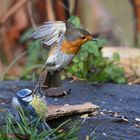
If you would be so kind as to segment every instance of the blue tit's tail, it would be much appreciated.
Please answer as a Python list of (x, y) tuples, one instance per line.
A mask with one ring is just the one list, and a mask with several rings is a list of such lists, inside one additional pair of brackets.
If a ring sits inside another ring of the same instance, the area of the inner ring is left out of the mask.
[(50, 133), (53, 133), (51, 135), (47, 134), (50, 136), (46, 137), (46, 139), (44, 140), (50, 140), (47, 138), (51, 138), (50, 137), (54, 139), (56, 137), (54, 133), (51, 131), (53, 131), (49, 125), (44, 121), (42, 124), (43, 131), (44, 130), (50, 131)]

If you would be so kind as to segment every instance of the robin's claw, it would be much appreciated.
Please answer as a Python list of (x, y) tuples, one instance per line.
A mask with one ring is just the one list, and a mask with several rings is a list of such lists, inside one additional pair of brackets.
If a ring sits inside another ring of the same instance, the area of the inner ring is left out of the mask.
[(75, 81), (80, 81), (85, 79), (79, 78), (77, 77), (72, 75), (71, 78), (72, 76), (72, 80), (70, 81), (71, 83)]

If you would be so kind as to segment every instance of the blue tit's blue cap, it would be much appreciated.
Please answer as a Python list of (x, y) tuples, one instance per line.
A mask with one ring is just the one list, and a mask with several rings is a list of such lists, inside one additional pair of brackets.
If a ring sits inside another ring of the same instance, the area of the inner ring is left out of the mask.
[(17, 96), (23, 98), (30, 95), (32, 92), (32, 90), (28, 89), (24, 88), (26, 89), (22, 89), (18, 91), (17, 91), (16, 95), (17, 93)]

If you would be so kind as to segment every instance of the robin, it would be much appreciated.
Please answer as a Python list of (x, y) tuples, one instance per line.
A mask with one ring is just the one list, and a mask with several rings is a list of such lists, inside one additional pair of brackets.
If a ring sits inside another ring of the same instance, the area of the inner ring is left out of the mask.
[(65, 23), (62, 21), (53, 21), (51, 22), (47, 22), (43, 25), (38, 27), (32, 35), (32, 38), (35, 39), (40, 39), (43, 44), (44, 47), (46, 48), (50, 47), (50, 50), (48, 54), (48, 58), (47, 59), (44, 67), (43, 68), (47, 70), (47, 77), (44, 83), (45, 86), (47, 86), (47, 88), (54, 87), (58, 87), (61, 85), (60, 78), (60, 72), (65, 66), (69, 65), (73, 58), (79, 51), (82, 45), (87, 42), (93, 40), (94, 40), (92, 34), (85, 30), (81, 28), (76, 28), (73, 24), (69, 22)]

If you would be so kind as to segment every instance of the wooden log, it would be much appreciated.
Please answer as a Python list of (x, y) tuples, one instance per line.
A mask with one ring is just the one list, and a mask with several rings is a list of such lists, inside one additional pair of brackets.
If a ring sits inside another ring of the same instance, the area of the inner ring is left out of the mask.
[(97, 111), (99, 108), (99, 106), (95, 105), (90, 102), (85, 102), (87, 103), (76, 105), (68, 105), (70, 104), (60, 105), (48, 106), (47, 119), (48, 120), (56, 119), (61, 117), (77, 114), (88, 113), (92, 113)]
[(130, 0), (130, 1), (132, 4), (134, 12), (135, 22), (135, 44), (138, 45), (140, 45), (140, 44), (138, 44), (139, 42), (140, 26), (140, 0)]
[(56, 19), (57, 20), (61, 20), (66, 21), (69, 17), (70, 16), (69, 11), (69, 1), (67, 0), (52, 0), (52, 4)]

